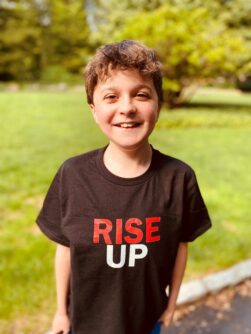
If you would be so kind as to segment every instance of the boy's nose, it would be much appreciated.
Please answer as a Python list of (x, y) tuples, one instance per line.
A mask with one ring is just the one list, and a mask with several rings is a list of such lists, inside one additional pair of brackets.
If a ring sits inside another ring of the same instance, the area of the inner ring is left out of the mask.
[(119, 112), (122, 114), (131, 114), (135, 113), (137, 109), (136, 110), (136, 106), (132, 103), (134, 102), (129, 98), (124, 98), (121, 102), (119, 106)]

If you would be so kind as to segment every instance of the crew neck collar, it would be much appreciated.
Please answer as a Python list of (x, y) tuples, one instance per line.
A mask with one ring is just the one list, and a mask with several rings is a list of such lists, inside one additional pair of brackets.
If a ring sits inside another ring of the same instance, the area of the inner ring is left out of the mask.
[(113, 183), (121, 185), (134, 185), (142, 183), (149, 179), (154, 173), (155, 169), (156, 162), (156, 158), (157, 150), (156, 150), (150, 145), (152, 149), (152, 153), (151, 162), (148, 168), (144, 173), (140, 175), (135, 177), (125, 178), (114, 174), (109, 170), (107, 168), (104, 163), (104, 153), (108, 145), (105, 146), (99, 149), (96, 157), (96, 161), (97, 167), (104, 178)]

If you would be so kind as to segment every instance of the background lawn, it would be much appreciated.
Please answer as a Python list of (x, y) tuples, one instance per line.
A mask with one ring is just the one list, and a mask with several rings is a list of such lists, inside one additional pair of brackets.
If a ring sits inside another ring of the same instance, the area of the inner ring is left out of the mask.
[[(38, 229), (34, 221), (42, 204), (43, 198), (58, 167), (67, 158), (104, 145), (106, 140), (93, 121), (82, 94), (75, 92), (15, 92), (1, 92), (0, 97), (1, 136), (0, 144), (1, 152), (0, 169), (1, 173), (0, 184), (0, 255), (1, 259), (0, 266), (0, 332), (18, 334), (44, 333), (50, 326), (55, 306), (55, 295), (53, 267), (55, 244), (47, 240)], [(251, 257), (250, 241), (251, 237), (250, 221), (251, 185), (250, 160), (251, 154), (251, 95), (214, 93), (202, 92), (195, 95), (189, 107), (170, 112), (163, 111), (151, 140), (155, 148), (185, 161), (195, 169), (202, 193), (213, 221), (214, 228), (190, 245), (190, 255), (186, 279), (190, 279), (225, 268), (239, 261)]]

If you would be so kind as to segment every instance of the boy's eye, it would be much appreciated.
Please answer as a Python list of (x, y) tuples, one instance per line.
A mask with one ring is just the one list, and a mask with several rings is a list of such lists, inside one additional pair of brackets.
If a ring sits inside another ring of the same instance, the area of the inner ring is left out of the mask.
[(138, 92), (137, 95), (137, 97), (144, 99), (145, 99), (149, 98), (149, 94), (144, 92)]
[(112, 94), (108, 94), (110, 95), (105, 96), (105, 99), (109, 101), (109, 100), (113, 100), (116, 99), (116, 95)]

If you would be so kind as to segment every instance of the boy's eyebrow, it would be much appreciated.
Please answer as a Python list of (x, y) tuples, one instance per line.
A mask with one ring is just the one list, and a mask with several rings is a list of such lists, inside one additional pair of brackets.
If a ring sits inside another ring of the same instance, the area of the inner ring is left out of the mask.
[[(132, 89), (135, 90), (137, 90), (142, 88), (146, 88), (150, 90), (150, 92), (153, 88), (150, 86), (146, 84), (140, 84), (136, 86)], [(101, 92), (112, 90), (116, 90), (115, 91), (119, 89), (115, 86), (109, 86), (107, 87), (106, 87), (102, 89), (101, 88)]]

